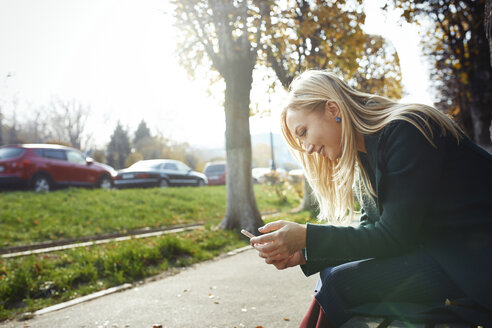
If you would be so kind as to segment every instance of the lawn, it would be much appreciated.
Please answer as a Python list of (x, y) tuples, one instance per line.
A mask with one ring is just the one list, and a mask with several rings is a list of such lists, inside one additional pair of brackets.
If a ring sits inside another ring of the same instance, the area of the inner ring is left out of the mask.
[[(11, 318), (20, 313), (28, 312), (127, 282), (132, 283), (163, 272), (215, 257), (223, 253), (248, 244), (247, 238), (234, 232), (214, 229), (225, 213), (225, 187), (134, 189), (108, 191), (100, 190), (68, 189), (46, 194), (36, 194), (28, 192), (0, 193), (2, 209), (0, 226), (2, 246), (38, 241), (55, 240), (59, 238), (73, 238), (102, 233), (121, 232), (144, 227), (158, 227), (178, 224), (204, 222), (203, 228), (171, 235), (126, 241), (43, 254), (0, 260), (0, 320)], [(293, 190), (286, 188), (287, 201), (283, 201), (272, 186), (256, 185), (255, 192), (260, 212), (285, 211), (297, 206), (299, 201)], [(302, 213), (297, 215), (283, 215), (297, 221), (309, 220), (309, 214)]]
[[(0, 247), (13, 246), (52, 240), (70, 239), (99, 234), (114, 233), (123, 233), (131, 230), (149, 227), (151, 228), (194, 223), (207, 223), (216, 226), (225, 214), (226, 204), (226, 186), (209, 186), (201, 188), (159, 188), (112, 190), (69, 189), (43, 194), (38, 194), (31, 192), (22, 192), (0, 193)], [(294, 191), (287, 192), (287, 201), (282, 201), (270, 185), (255, 185), (255, 193), (260, 212), (276, 211), (295, 206), (298, 201)]]

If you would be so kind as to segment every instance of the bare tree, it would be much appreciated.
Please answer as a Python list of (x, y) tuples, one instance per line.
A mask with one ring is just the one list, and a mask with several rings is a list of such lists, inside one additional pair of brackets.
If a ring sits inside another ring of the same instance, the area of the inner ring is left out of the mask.
[(21, 136), (20, 130), (20, 126), (18, 122), (18, 108), (19, 102), (17, 98), (12, 99), (12, 114), (10, 119), (10, 123), (8, 128), (7, 141), (6, 143), (11, 144), (19, 143), (23, 142), (23, 138)]
[(4, 144), (3, 133), (3, 118), (2, 109), (0, 105), (0, 146)]
[(74, 147), (80, 149), (81, 147), (85, 132), (87, 120), (90, 113), (90, 108), (81, 104), (75, 100), (63, 100), (59, 98), (54, 98), (50, 105), (50, 113), (53, 136), (60, 141), (69, 143)]
[(23, 138), (26, 142), (35, 143), (43, 143), (54, 138), (52, 135), (48, 114), (48, 109), (45, 107), (40, 107), (30, 111), (29, 116), (22, 125), (21, 129), (21, 133)]

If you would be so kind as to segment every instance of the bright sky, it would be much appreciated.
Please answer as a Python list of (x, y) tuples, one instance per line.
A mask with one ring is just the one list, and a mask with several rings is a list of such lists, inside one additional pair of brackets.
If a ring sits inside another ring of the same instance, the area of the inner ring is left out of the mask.
[[(163, 12), (168, 9), (166, 0), (0, 0), (0, 106), (8, 124), (13, 115), (12, 99), (18, 99), (17, 119), (22, 122), (22, 118), (29, 115), (29, 109), (47, 105), (54, 95), (66, 100), (74, 99), (92, 108), (88, 126), (97, 145), (102, 146), (108, 142), (118, 120), (133, 133), (140, 121), (144, 119), (153, 131), (160, 131), (165, 137), (199, 146), (221, 147), (224, 143), (225, 120), (220, 96), (211, 99), (206, 93), (207, 81), (189, 81), (175, 54), (175, 39), (170, 17)], [(409, 25), (398, 26), (396, 18), (385, 21), (384, 16), (377, 9), (384, 1), (366, 1), (367, 15), (366, 32), (384, 35), (394, 44), (400, 56), (404, 86), (408, 94), (405, 100), (431, 104), (428, 88), (428, 74), (420, 58), (417, 30)], [(278, 111), (282, 98), (273, 96), (271, 103), (274, 117), (251, 118), (251, 133), (268, 132), (271, 125), (274, 131), (278, 131)], [(261, 87), (254, 87), (252, 94), (261, 108), (268, 106), (268, 100)]]

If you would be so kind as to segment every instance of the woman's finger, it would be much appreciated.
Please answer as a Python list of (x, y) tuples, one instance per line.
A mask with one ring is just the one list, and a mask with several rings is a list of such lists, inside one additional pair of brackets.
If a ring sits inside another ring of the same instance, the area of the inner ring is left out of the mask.
[(282, 262), (273, 263), (274, 266), (279, 270), (283, 270), (287, 268), (287, 263), (284, 261), (280, 261)]
[(276, 260), (280, 260), (284, 258), (284, 254), (283, 256), (282, 253), (269, 254), (270, 253), (259, 253), (258, 255), (263, 258), (265, 259)]
[(258, 253), (259, 257), (260, 257), (264, 259), (268, 258), (268, 254), (267, 254), (260, 252)]
[(276, 237), (274, 233), (267, 233), (267, 234), (255, 237), (250, 239), (250, 241), (251, 245), (260, 244), (270, 244), (274, 242)]
[(264, 251), (260, 251), (259, 250), (258, 255), (263, 258), (267, 258), (270, 257), (270, 253), (262, 252)]
[(260, 252), (266, 253), (268, 254), (274, 252), (278, 247), (274, 242), (271, 242), (267, 243), (253, 244), (253, 247)]
[(280, 261), (285, 260), (285, 259), (290, 257), (290, 255), (286, 253), (279, 253), (272, 256), (267, 257), (268, 260), (273, 261)]
[(288, 257), (290, 257), (286, 254), (279, 253), (277, 254), (272, 256), (268, 254), (263, 253), (259, 253), (259, 257), (260, 257), (266, 260), (271, 261), (278, 261), (283, 260)]
[[(266, 258), (265, 261), (268, 264), (273, 264), (283, 262), (287, 261), (286, 260), (285, 258), (279, 259)], [(288, 260), (288, 257), (287, 258)]]
[(289, 268), (289, 262), (291, 259), (291, 257), (287, 257), (286, 259), (280, 260), (267, 260), (265, 261), (266, 263), (274, 265), (278, 270), (282, 270), (287, 268), (288, 266)]
[(279, 247), (281, 248), (276, 248), (270, 251), (262, 251), (263, 255), (270, 258), (276, 259), (280, 259), (280, 257), (281, 255), (283, 259), (282, 253), (283, 254), (286, 256), (290, 256), (290, 254), (288, 250), (284, 247)]
[(277, 230), (283, 227), (286, 223), (286, 221), (281, 220), (277, 221), (271, 222), (263, 226), (258, 229), (260, 233), (266, 233)]

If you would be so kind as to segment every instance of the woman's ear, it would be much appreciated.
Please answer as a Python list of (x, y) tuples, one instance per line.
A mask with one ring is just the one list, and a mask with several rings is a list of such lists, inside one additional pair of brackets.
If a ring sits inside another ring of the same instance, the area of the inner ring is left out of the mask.
[(327, 100), (325, 106), (325, 114), (328, 114), (330, 118), (335, 118), (340, 116), (340, 110), (338, 105), (335, 101), (331, 100)]

